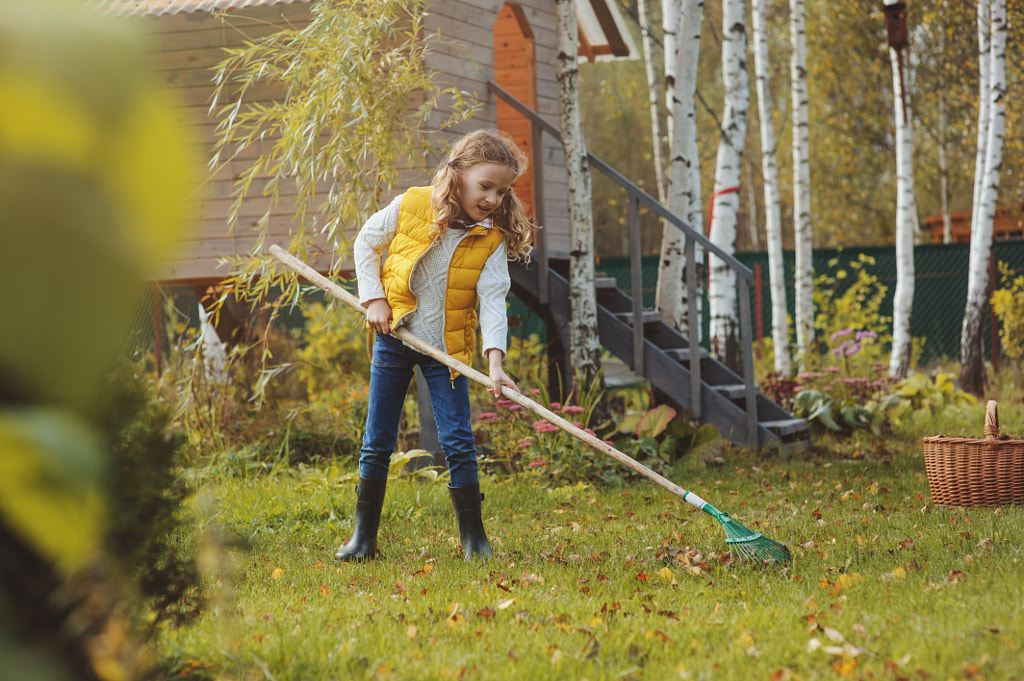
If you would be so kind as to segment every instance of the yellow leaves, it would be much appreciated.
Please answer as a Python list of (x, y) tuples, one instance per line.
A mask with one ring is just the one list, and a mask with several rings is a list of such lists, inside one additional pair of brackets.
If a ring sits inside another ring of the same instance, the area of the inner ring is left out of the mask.
[(454, 627), (466, 621), (465, 613), (459, 610), (461, 604), (457, 602), (452, 605), (451, 610), (446, 620), (446, 622), (449, 627)]
[(54, 410), (0, 410), (0, 515), (19, 536), (41, 554), (67, 572), (80, 568), (98, 547), (102, 509), (97, 478), (101, 458), (95, 434), (70, 414)]
[[(124, 327), (141, 280), (156, 275), (153, 264), (170, 255), (171, 247), (184, 237), (190, 213), (189, 199), (201, 176), (195, 164), (183, 161), (196, 151), (175, 119), (182, 111), (141, 77), (140, 41), (121, 23), (102, 20), (82, 3), (68, 6), (40, 1), (3, 5), (3, 50), (0, 60), (0, 173), (5, 179), (1, 204), (8, 225), (0, 255), (0, 276), (7, 287), (17, 282), (33, 282), (0, 302), (4, 331), (0, 336), (0, 362), (26, 390), (78, 408), (93, 408), (103, 366), (122, 348)], [(40, 255), (46, 255), (46, 276), (37, 275)], [(39, 314), (59, 307), (60, 314)]]
[(755, 643), (753, 632), (747, 628), (742, 628), (734, 642), (736, 646), (744, 650), (747, 655), (754, 658), (760, 658), (760, 652)]
[(863, 578), (861, 574), (856, 572), (851, 573), (846, 573), (842, 574), (838, 577), (837, 581), (844, 589), (857, 582), (861, 581)]
[(664, 567), (656, 573), (661, 580), (670, 582), (675, 584), (675, 574), (669, 567)]
[(279, 567), (273, 570), (271, 574), (272, 578), (276, 581), (281, 579), (284, 574), (284, 570)]
[(853, 676), (856, 670), (857, 665), (857, 661), (855, 658), (843, 655), (832, 664), (832, 669), (843, 678), (849, 678)]
[(411, 641), (415, 641), (417, 637), (418, 633), (418, 627), (415, 625), (409, 625), (406, 630), (406, 634), (407, 638)]
[(884, 582), (902, 580), (906, 578), (906, 569), (903, 567), (898, 567), (893, 570), (882, 574), (879, 578)]
[(100, 133), (95, 119), (71, 93), (41, 79), (35, 74), (11, 70), (0, 71), (0, 99), (18, 104), (0, 108), (0, 154), (13, 161), (49, 165), (76, 173), (88, 171), (88, 166), (97, 145)]

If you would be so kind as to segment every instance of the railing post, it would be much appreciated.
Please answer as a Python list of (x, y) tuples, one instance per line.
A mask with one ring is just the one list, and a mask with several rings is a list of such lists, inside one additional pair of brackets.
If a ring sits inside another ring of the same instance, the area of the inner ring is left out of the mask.
[(540, 304), (548, 305), (550, 301), (548, 269), (547, 229), (543, 229), (545, 220), (544, 201), (543, 161), (542, 130), (536, 121), (531, 120), (531, 145), (533, 153), (533, 178), (534, 218), (535, 222), (541, 229), (537, 230), (536, 239), (538, 278), (538, 299)]
[(758, 428), (756, 394), (756, 387), (754, 379), (752, 330), (750, 305), (751, 283), (746, 277), (737, 277), (739, 291), (741, 334), (741, 344), (743, 356), (743, 370), (745, 389), (747, 441), (750, 447), (754, 449), (758, 448)]
[(633, 325), (633, 372), (637, 375), (642, 376), (644, 371), (644, 347), (643, 296), (641, 262), (641, 246), (639, 216), (639, 199), (630, 193), (628, 197), (628, 227), (629, 233), (631, 285)]
[(696, 251), (694, 239), (687, 235), (684, 240), (685, 269), (687, 293), (687, 328), (690, 359), (690, 373), (691, 415), (694, 419), (700, 419), (702, 415), (702, 386), (700, 353), (701, 349), (700, 340), (700, 322), (697, 309), (697, 298), (700, 294), (697, 282)]

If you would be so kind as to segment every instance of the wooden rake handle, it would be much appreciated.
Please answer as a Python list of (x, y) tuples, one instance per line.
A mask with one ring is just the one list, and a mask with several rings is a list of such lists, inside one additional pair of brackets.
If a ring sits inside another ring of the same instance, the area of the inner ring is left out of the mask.
[[(518, 404), (594, 448), (619, 462), (697, 508), (706, 511), (709, 504), (695, 494), (684, 489), (605, 442), (568, 421), (521, 393), (502, 387), (502, 396)], [(272, 245), (269, 250), (270, 254), (282, 263), (327, 293), (352, 307), (365, 316), (366, 312), (356, 297), (277, 245)], [(492, 386), (491, 378), (427, 343), (404, 328), (400, 327), (392, 330), (391, 334), (422, 353), (436, 360), (488, 388)]]

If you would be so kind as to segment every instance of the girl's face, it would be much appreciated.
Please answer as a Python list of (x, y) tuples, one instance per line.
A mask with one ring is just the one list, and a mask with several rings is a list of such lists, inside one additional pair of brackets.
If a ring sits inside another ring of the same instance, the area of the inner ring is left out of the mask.
[(460, 199), (461, 218), (479, 222), (494, 212), (510, 189), (515, 177), (513, 171), (504, 165), (493, 163), (480, 163), (465, 170), (462, 174), (462, 187)]

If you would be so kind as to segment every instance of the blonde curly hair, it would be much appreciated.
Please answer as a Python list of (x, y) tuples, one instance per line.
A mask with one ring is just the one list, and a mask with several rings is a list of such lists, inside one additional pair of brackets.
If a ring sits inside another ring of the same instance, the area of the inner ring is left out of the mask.
[[(462, 188), (462, 173), (473, 166), (484, 163), (495, 163), (508, 168), (517, 180), (528, 168), (528, 159), (508, 134), (499, 130), (485, 129), (466, 134), (456, 142), (444, 163), (439, 166), (432, 180), (431, 206), (435, 213), (435, 224), (438, 232), (444, 232), (460, 214), (460, 196)], [(493, 222), (503, 234), (508, 260), (529, 263), (534, 231), (539, 228), (529, 218), (526, 207), (515, 193), (513, 186), (505, 195), (492, 216)]]

